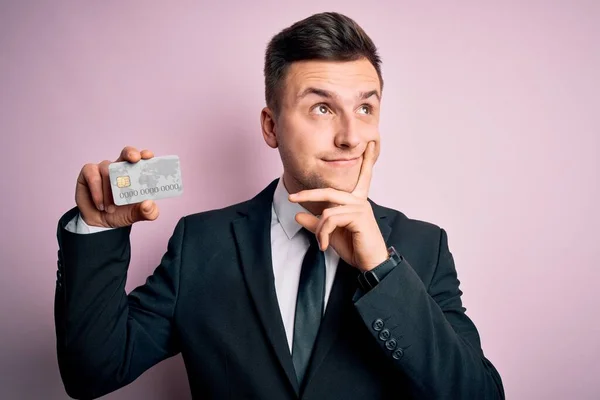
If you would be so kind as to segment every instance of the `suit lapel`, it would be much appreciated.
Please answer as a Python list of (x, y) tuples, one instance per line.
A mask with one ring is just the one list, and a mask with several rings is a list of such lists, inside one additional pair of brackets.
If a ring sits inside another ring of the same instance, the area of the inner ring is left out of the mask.
[[(241, 217), (233, 221), (233, 228), (241, 261), (241, 267), (249, 292), (266, 335), (295, 393), (299, 395), (300, 391), (288, 345), (275, 290), (271, 248), (270, 226), (272, 201), (278, 178), (254, 198), (245, 203), (239, 211)], [(352, 297), (357, 287), (356, 280), (359, 271), (340, 259), (324, 317), (322, 321), (306, 376), (305, 382), (309, 383), (329, 351), (339, 332), (346, 313), (352, 310)], [(382, 235), (386, 244), (391, 230), (385, 209), (375, 204), (369, 199)]]
[(277, 180), (275, 180), (265, 189), (247, 203), (247, 210), (240, 211), (244, 216), (233, 221), (233, 226), (241, 261), (241, 265), (247, 287), (266, 335), (294, 391), (298, 394), (299, 390), (294, 368), (288, 345), (275, 290), (271, 248), (270, 227), (272, 202)]
[[(305, 378), (304, 386), (301, 391), (308, 385), (313, 377), (335, 341), (343, 324), (343, 321), (347, 320), (346, 314), (352, 311), (352, 298), (357, 288), (357, 277), (360, 271), (346, 263), (343, 259), (339, 259), (336, 275), (327, 305), (325, 314), (320, 326), (319, 331)], [(385, 210), (369, 200), (371, 204), (380, 230), (385, 242), (387, 243), (391, 231)]]

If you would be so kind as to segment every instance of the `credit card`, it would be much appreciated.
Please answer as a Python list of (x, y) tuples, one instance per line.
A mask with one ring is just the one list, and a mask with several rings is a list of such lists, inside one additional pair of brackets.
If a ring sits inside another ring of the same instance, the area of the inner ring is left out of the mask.
[(175, 155), (155, 157), (147, 160), (141, 160), (137, 163), (123, 162), (117, 162), (109, 164), (109, 174), (114, 204), (118, 206), (130, 204), (139, 203), (147, 199), (154, 200), (180, 196), (183, 192), (183, 187), (179, 157)]

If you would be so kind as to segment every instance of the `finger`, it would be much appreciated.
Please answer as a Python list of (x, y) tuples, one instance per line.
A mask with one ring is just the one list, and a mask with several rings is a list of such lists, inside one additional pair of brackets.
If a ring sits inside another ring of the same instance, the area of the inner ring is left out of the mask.
[(152, 200), (145, 200), (141, 203), (137, 204), (137, 206), (132, 209), (133, 214), (132, 217), (133, 222), (144, 221), (152, 221), (159, 217), (159, 210), (157, 204)]
[(344, 206), (340, 206), (328, 208), (323, 211), (316, 228), (316, 232), (319, 232), (325, 222), (331, 217), (342, 214), (352, 214), (356, 215), (364, 210), (360, 206), (354, 205), (346, 205)]
[(376, 158), (376, 145), (374, 141), (368, 142), (368, 144), (364, 154), (361, 169), (356, 187), (352, 193), (353, 194), (358, 197), (365, 199), (367, 199), (372, 177), (372, 171)]
[(105, 160), (99, 164), (99, 171), (101, 176), (102, 182), (103, 198), (104, 208), (108, 213), (112, 213), (115, 211), (115, 207), (114, 202), (112, 196), (112, 192), (108, 167), (111, 162), (109, 160)]
[(289, 200), (296, 203), (307, 202), (320, 202), (325, 201), (337, 204), (347, 205), (348, 204), (359, 204), (360, 200), (350, 193), (330, 188), (324, 188), (322, 189), (316, 189), (304, 190), (294, 194), (289, 194)]
[(354, 213), (346, 213), (344, 214), (340, 214), (334, 215), (326, 219), (322, 224), (320, 228), (316, 233), (317, 238), (320, 244), (321, 250), (324, 251), (328, 248), (331, 234), (338, 228), (343, 228), (347, 227), (352, 224), (352, 222), (358, 218), (358, 214)]
[(134, 163), (140, 160), (141, 158), (140, 152), (134, 147), (130, 146), (125, 146), (122, 151), (120, 155), (116, 162), (127, 161), (133, 163)]
[(145, 149), (140, 152), (141, 158), (142, 159), (147, 160), (145, 159), (150, 159), (154, 157), (154, 153), (150, 150)]
[(295, 219), (299, 224), (308, 230), (313, 233), (315, 233), (319, 222), (319, 219), (315, 216), (311, 214), (303, 212), (301, 212), (296, 214)]
[(104, 204), (102, 184), (102, 179), (100, 174), (98, 165), (94, 164), (86, 164), (82, 169), (81, 174), (90, 193), (93, 202), (97, 209), (104, 212)]

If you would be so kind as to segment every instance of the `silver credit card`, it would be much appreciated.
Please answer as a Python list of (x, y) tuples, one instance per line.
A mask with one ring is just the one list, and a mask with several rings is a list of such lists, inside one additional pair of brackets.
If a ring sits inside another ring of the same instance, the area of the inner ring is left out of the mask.
[(153, 200), (179, 196), (183, 193), (183, 186), (181, 175), (180, 161), (177, 155), (154, 157), (147, 160), (141, 160), (137, 163), (123, 162), (118, 162), (109, 164), (109, 174), (113, 198), (115, 205), (124, 205), (138, 203), (148, 199)]

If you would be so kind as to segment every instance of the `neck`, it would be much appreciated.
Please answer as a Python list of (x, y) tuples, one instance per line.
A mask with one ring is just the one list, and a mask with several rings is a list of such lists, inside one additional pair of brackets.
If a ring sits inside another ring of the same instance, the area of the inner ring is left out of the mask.
[[(289, 194), (297, 193), (303, 190), (309, 190), (296, 179), (284, 172), (283, 177), (283, 183), (285, 187)], [(328, 202), (303, 202), (299, 204), (314, 215), (317, 216), (321, 215), (324, 209), (329, 208), (333, 205)]]

